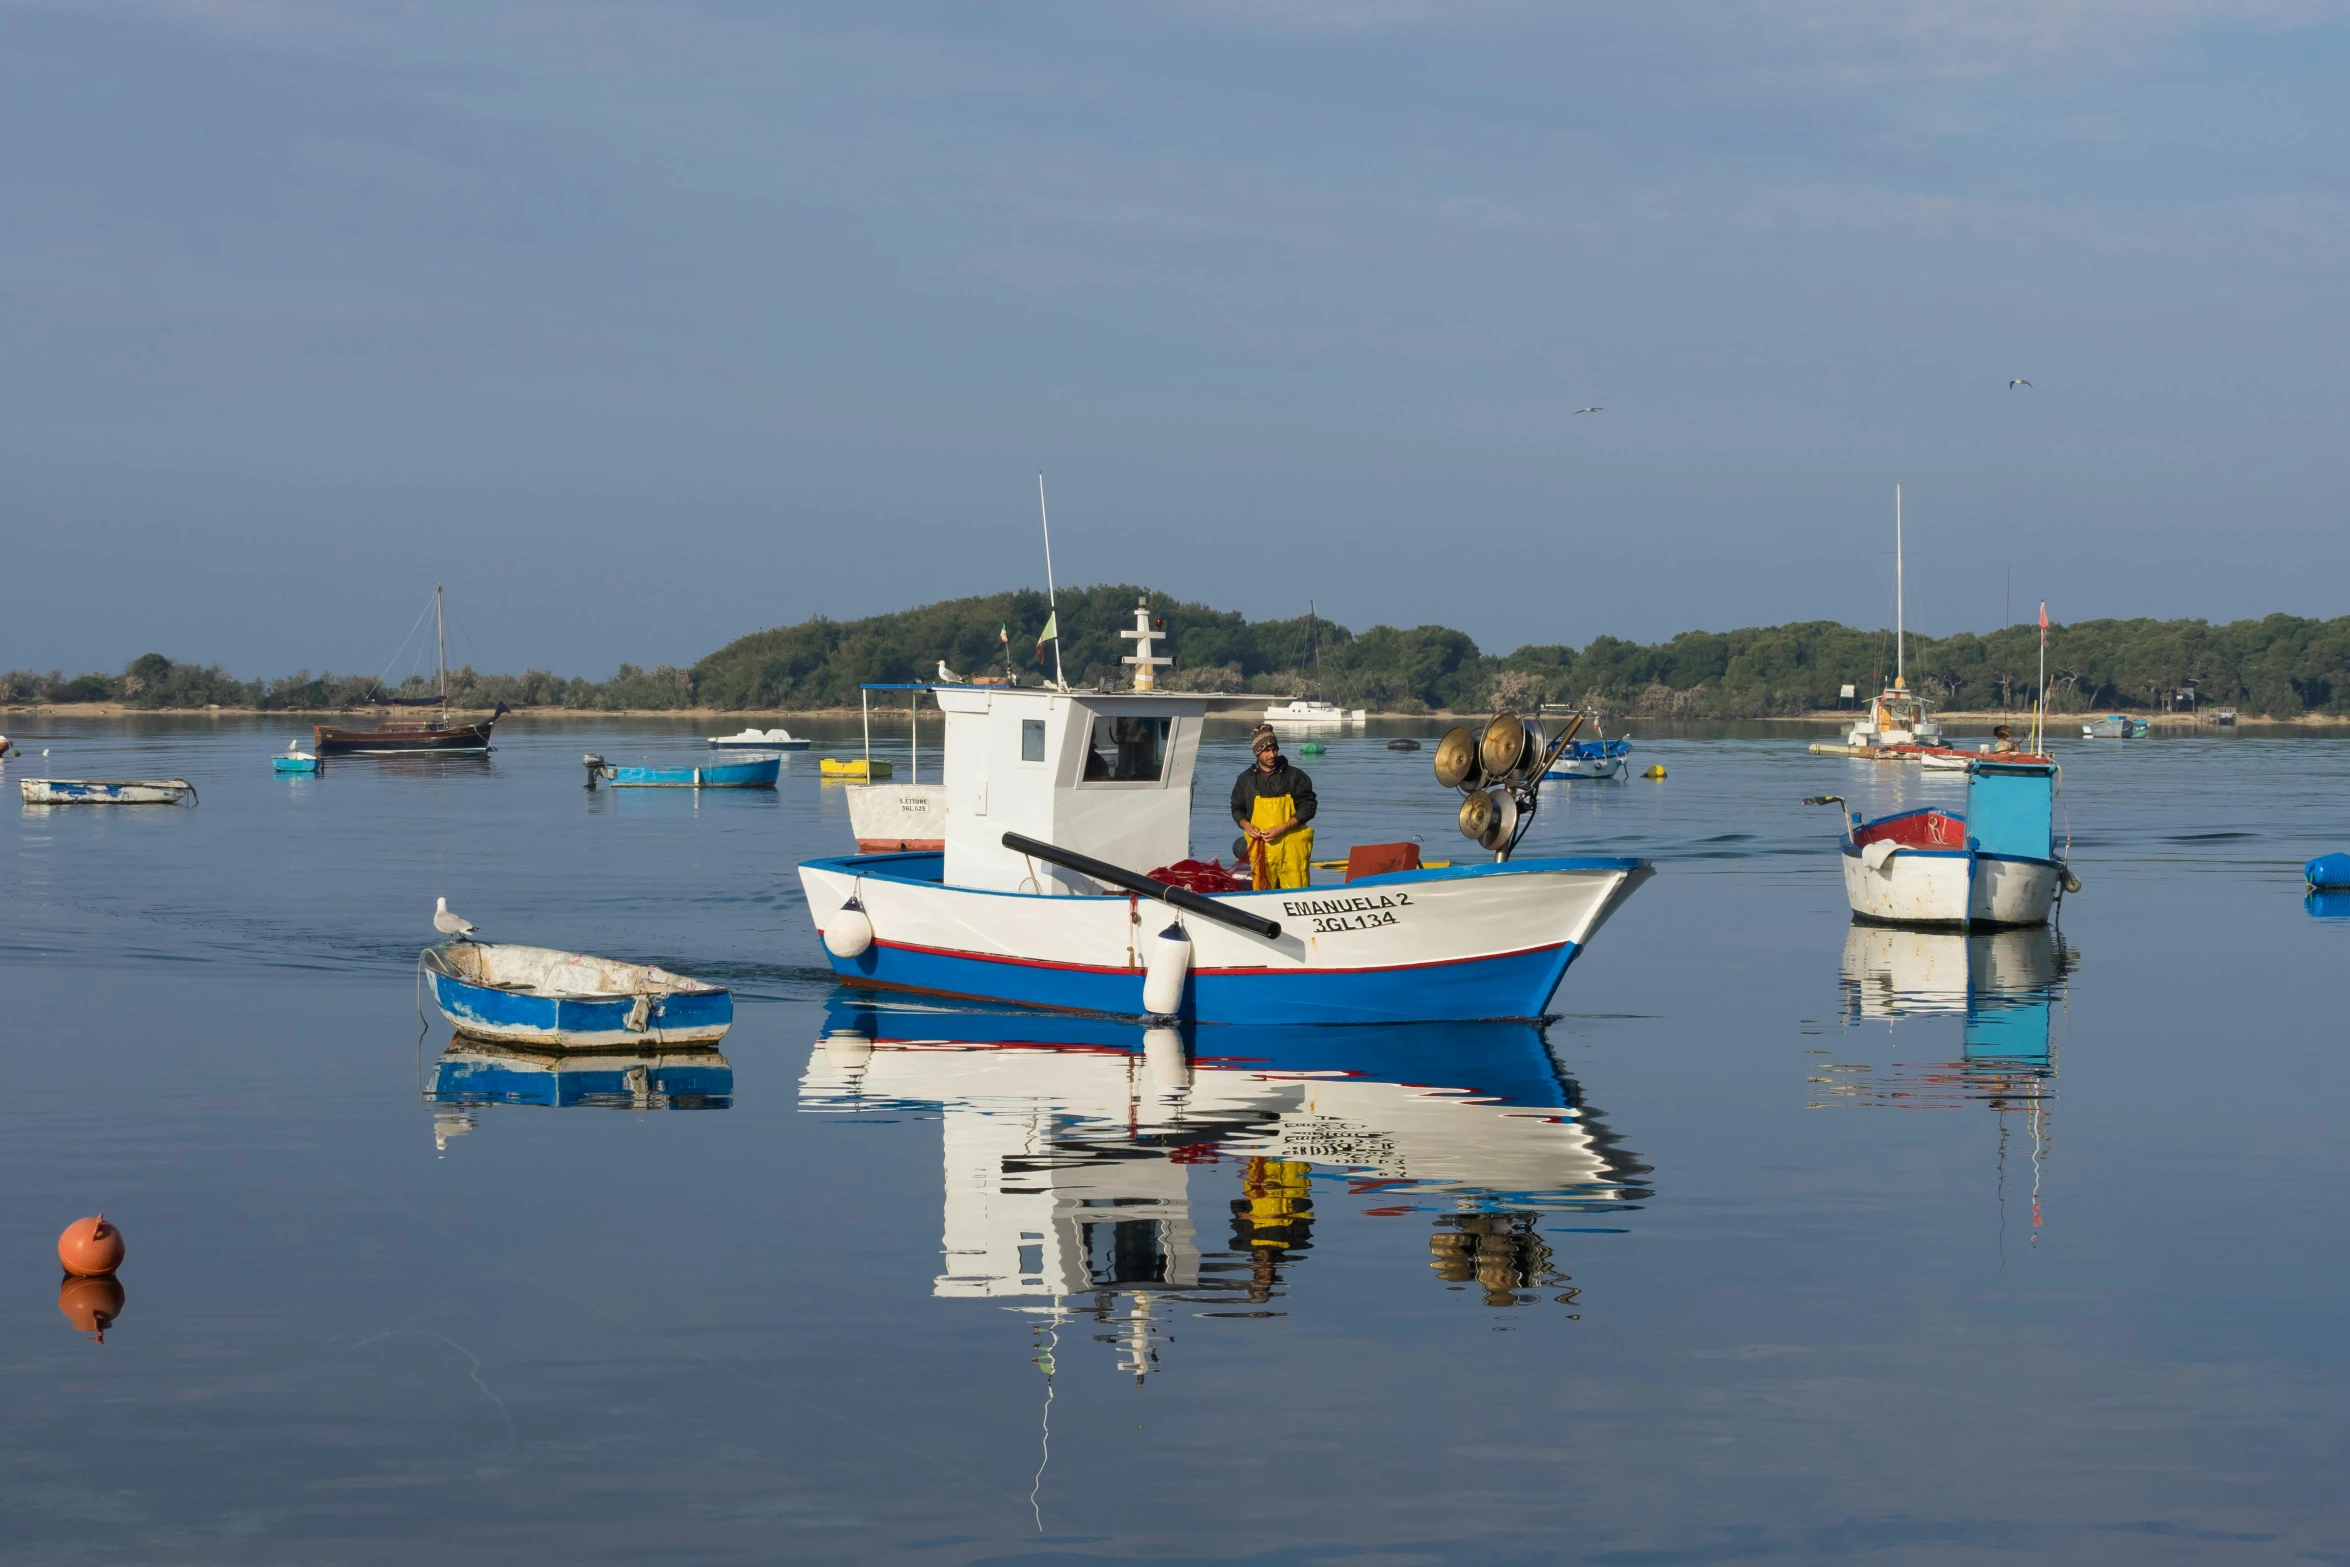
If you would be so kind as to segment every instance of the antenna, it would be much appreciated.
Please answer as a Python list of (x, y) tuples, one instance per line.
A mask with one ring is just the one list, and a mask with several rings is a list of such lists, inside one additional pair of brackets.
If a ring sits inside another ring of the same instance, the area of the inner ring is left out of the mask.
[(442, 585), (436, 585), (435, 605), (438, 646), (438, 664), (439, 694), (442, 706), (446, 708), (446, 652), (445, 611)]
[(1065, 691), (1066, 683), (1062, 668), (1061, 641), (1057, 624), (1057, 595), (1054, 585), (1050, 549), (1049, 526), (1044, 477), (1040, 470), (1038, 475), (1040, 514), (1043, 530), (1048, 582), (1048, 621), (1054, 629), (1055, 684)]

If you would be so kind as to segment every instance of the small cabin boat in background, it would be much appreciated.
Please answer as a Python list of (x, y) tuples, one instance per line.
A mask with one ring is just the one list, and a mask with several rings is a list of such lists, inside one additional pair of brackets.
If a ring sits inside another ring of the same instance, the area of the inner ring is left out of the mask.
[[(2057, 767), (2047, 758), (2019, 754), (1976, 759), (1969, 765), (1965, 812), (1958, 813), (1924, 806), (1868, 822), (1852, 814), (1842, 840), (1842, 869), (1849, 905), (1857, 917), (1887, 924), (1956, 927), (2036, 925), (2047, 922), (2061, 892), (2079, 888), (2054, 843), (2052, 804)], [(1844, 803), (1836, 797), (1821, 797), (1812, 803)]]
[(708, 738), (708, 746), (716, 748), (770, 749), (780, 751), (807, 750), (812, 743), (807, 739), (793, 737), (786, 728), (780, 727), (763, 731), (753, 727), (748, 727), (733, 735)]
[(197, 793), (193, 785), (185, 779), (149, 780), (82, 780), (42, 778), (20, 780), (20, 790), (24, 803), (36, 805), (96, 804), (162, 804), (197, 803)]
[(2112, 714), (2083, 725), (2083, 738), (2135, 739), (2148, 737), (2151, 728), (2147, 721), (2134, 719), (2122, 714)]
[(1896, 484), (1896, 672), (1894, 682), (1870, 701), (1869, 707), (1847, 731), (1846, 745), (1866, 749), (1890, 746), (1939, 747), (1943, 731), (1932, 718), (1926, 702), (1906, 685), (1905, 594), (1901, 487)]
[(732, 999), (726, 988), (647, 966), (554, 949), (454, 940), (425, 949), (419, 960), (435, 1004), (456, 1033), (539, 1049), (562, 1050), (715, 1045), (732, 1024)]
[(1363, 709), (1346, 710), (1327, 700), (1294, 699), (1286, 703), (1270, 706), (1264, 710), (1263, 721), (1278, 726), (1355, 724), (1365, 722), (1367, 714)]

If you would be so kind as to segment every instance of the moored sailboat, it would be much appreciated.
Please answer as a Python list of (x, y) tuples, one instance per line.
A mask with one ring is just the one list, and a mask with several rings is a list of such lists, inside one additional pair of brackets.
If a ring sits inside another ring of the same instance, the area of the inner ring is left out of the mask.
[(314, 753), (320, 756), (341, 755), (433, 753), (438, 754), (488, 753), (494, 723), (510, 709), (501, 701), (487, 719), (453, 724), (448, 718), (444, 589), (436, 585), (434, 603), (438, 641), (438, 693), (430, 697), (397, 697), (378, 692), (375, 705), (396, 708), (438, 707), (438, 719), (419, 722), (382, 721), (370, 729), (314, 724)]
[(1893, 683), (1872, 699), (1866, 713), (1848, 729), (1846, 744), (1855, 747), (1907, 746), (1938, 747), (1942, 739), (1941, 727), (1933, 720), (1926, 701), (1907, 687), (1905, 661), (1905, 594), (1901, 486), (1896, 485), (1896, 675)]

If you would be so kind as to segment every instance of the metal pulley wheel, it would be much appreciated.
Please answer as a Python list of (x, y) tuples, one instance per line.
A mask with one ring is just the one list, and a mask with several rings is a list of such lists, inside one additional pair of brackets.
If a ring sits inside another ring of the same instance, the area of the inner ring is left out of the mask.
[(1479, 743), (1475, 733), (1464, 727), (1456, 727), (1447, 732), (1439, 743), (1434, 756), (1434, 768), (1437, 781), (1445, 788), (1476, 787), (1483, 775), (1479, 764)]
[(1491, 780), (1513, 776), (1524, 760), (1532, 740), (1526, 726), (1515, 714), (1505, 712), (1495, 716), (1485, 728), (1480, 746), (1480, 756), (1486, 776)]
[(1480, 843), (1500, 819), (1502, 809), (1497, 796), (1492, 793), (1481, 791), (1469, 794), (1458, 813), (1458, 825), (1463, 836)]
[(1519, 809), (1515, 797), (1506, 791), (1496, 791), (1491, 797), (1499, 803), (1494, 822), (1477, 838), (1480, 848), (1498, 851), (1506, 845), (1515, 833), (1519, 817)]

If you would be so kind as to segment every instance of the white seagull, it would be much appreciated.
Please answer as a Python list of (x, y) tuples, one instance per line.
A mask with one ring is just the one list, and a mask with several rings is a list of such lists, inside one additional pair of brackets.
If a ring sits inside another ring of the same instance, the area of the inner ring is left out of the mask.
[(1574, 414), (1579, 415), (1583, 414), (1596, 413), (1604, 410), (1602, 406), (1595, 405), (1574, 410)]
[(471, 938), (479, 930), (474, 924), (449, 910), (445, 896), (436, 899), (436, 911), (433, 918), (434, 927), (444, 934), (454, 936), (462, 940)]
[(2017, 378), (2009, 380), (2008, 389), (2012, 390), (2018, 387), (2031, 387), (2032, 383), (2026, 379)]
[(951, 670), (944, 660), (940, 659), (937, 665), (938, 678), (944, 683), (959, 684), (964, 682), (963, 676)]

